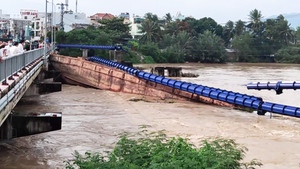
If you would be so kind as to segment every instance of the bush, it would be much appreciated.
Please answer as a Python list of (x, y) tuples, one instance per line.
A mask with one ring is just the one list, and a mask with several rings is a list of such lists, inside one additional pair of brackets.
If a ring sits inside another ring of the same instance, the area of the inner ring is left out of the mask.
[(118, 142), (114, 150), (106, 155), (95, 153), (86, 152), (84, 156), (79, 154), (76, 150), (74, 154), (75, 159), (67, 162), (66, 161), (67, 169), (73, 169), (77, 168), (84, 169), (103, 169), (107, 168), (112, 169), (141, 169), (139, 168), (148, 169), (170, 169), (174, 168), (187, 169), (195, 168), (200, 169), (230, 169), (253, 168), (256, 166), (261, 166), (262, 164), (254, 160), (249, 163), (241, 163), (245, 155), (246, 148), (240, 146), (232, 140), (221, 139), (207, 140), (202, 141), (200, 147), (198, 148), (188, 142), (187, 140), (180, 137), (176, 138), (174, 137), (169, 139), (161, 132), (157, 133), (147, 134), (144, 136), (137, 139), (131, 139), (128, 135), (124, 135)]
[(150, 56), (145, 56), (142, 62), (146, 64), (150, 64), (155, 63), (154, 59)]

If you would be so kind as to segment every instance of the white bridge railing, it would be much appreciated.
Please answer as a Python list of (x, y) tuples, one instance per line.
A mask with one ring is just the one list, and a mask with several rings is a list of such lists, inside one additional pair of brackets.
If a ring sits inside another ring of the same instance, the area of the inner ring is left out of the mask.
[[(28, 65), (37, 59), (43, 56), (44, 54), (44, 48), (39, 48), (41, 49), (30, 50), (32, 51), (25, 52), (21, 54), (16, 55), (2, 58), (2, 62), (0, 62), (0, 82), (2, 83), (6, 83), (7, 78), (9, 78), (13, 76), (15, 74), (20, 71)], [(48, 49), (47, 48), (47, 53), (52, 50), (52, 48)]]

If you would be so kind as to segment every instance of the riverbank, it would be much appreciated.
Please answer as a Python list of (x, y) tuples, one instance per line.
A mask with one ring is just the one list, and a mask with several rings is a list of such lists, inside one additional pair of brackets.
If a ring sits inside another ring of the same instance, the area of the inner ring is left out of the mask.
[(0, 144), (0, 168), (6, 169), (19, 168), (41, 169), (42, 168), (63, 168), (63, 161), (72, 158), (72, 153), (76, 150), (82, 153), (89, 150), (102, 152), (112, 149), (119, 136), (125, 132), (135, 132), (139, 131), (139, 126), (146, 125), (153, 131), (164, 130), (170, 136), (180, 135), (182, 137), (188, 137), (194, 143), (198, 143), (200, 139), (211, 137), (221, 137), (234, 139), (239, 143), (245, 146), (250, 150), (247, 153), (246, 160), (257, 158), (264, 164), (263, 169), (280, 169), (285, 168), (294, 169), (299, 168), (300, 153), (298, 151), (300, 148), (300, 132), (299, 119), (277, 116), (271, 119), (267, 116), (260, 116), (228, 108), (220, 107), (185, 101), (171, 100), (162, 100), (153, 98), (121, 93), (67, 85), (63, 85), (62, 92), (54, 93), (24, 100), (16, 109), (16, 111), (25, 111), (29, 112), (40, 111), (61, 111), (63, 114), (63, 123), (62, 130), (26, 137), (15, 139), (8, 142), (4, 142)]

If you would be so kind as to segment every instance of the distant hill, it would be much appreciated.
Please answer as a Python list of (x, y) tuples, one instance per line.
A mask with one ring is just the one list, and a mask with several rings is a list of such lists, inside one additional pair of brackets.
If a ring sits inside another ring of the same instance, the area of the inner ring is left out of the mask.
[[(300, 13), (291, 13), (289, 14), (282, 14), (287, 21), (288, 19), (288, 21), (290, 25), (290, 27), (291, 27), (295, 29), (300, 26)], [(272, 18), (276, 18), (279, 16), (277, 15), (278, 16), (273, 15), (275, 16), (266, 17), (266, 19)]]

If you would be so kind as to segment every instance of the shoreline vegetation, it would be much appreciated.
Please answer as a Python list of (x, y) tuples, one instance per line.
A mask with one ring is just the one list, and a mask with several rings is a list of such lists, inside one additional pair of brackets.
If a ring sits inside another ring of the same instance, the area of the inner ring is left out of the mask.
[(126, 169), (136, 169), (141, 168), (150, 169), (154, 169), (158, 168), (162, 169), (177, 168), (188, 169), (192, 168), (205, 169), (209, 168), (228, 169), (254, 169), (263, 165), (259, 160), (254, 159), (249, 162), (243, 162), (247, 149), (247, 148), (235, 143), (235, 141), (230, 139), (216, 138), (201, 140), (199, 146), (191, 145), (188, 140), (180, 137), (172, 137), (170, 138), (165, 135), (163, 131), (155, 132), (149, 132), (144, 125), (140, 133), (132, 134), (123, 134), (113, 150), (104, 154), (90, 152), (88, 151), (83, 155), (76, 151), (73, 153), (74, 159), (65, 161), (66, 167), (68, 169), (73, 169), (77, 168), (84, 169), (110, 168), (111, 169), (121, 168)]
[[(229, 21), (223, 26), (217, 23), (214, 19), (207, 17), (197, 19), (189, 17), (182, 20), (173, 20), (169, 12), (161, 20), (156, 14), (148, 13), (140, 20), (138, 28), (140, 35), (133, 38), (130, 34), (130, 24), (123, 24), (124, 18), (116, 18), (108, 20), (99, 20), (100, 26), (90, 26), (84, 29), (75, 29), (69, 32), (58, 31), (56, 37), (57, 43), (62, 44), (75, 44), (108, 45), (122, 45), (124, 50), (122, 53), (122, 60), (134, 63), (224, 63), (228, 62), (275, 63), (300, 63), (300, 44), (298, 40), (300, 37), (300, 28), (292, 29), (287, 21), (282, 14), (273, 19), (263, 19), (263, 15), (261, 11), (254, 9), (248, 15), (248, 21)], [(63, 55), (74, 56), (81, 56), (81, 51), (78, 49), (64, 49), (59, 52)], [(97, 56), (109, 58), (109, 51), (99, 50), (89, 50), (89, 56)]]

